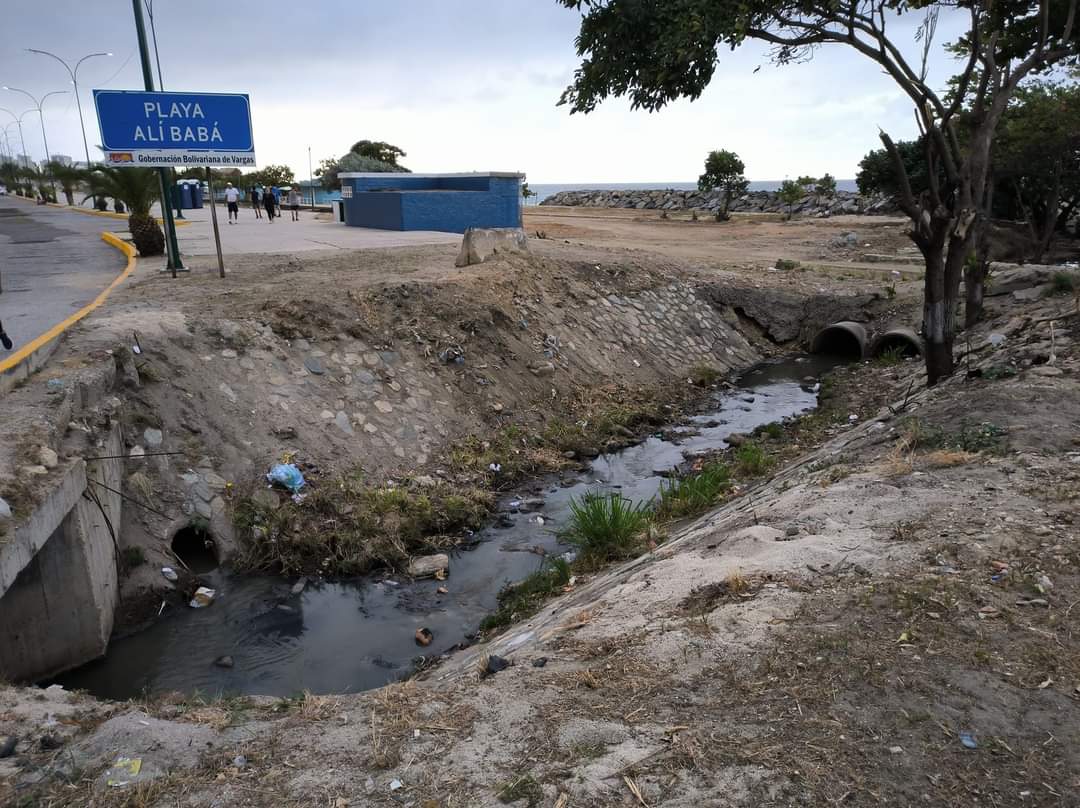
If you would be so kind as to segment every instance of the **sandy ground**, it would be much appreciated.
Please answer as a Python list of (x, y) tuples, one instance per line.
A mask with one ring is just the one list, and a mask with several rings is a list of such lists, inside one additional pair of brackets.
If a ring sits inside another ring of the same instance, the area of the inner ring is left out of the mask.
[[(106, 705), (59, 690), (6, 689), (0, 693), (0, 733), (16, 736), (15, 756), (0, 760), (0, 794), (9, 804), (164, 806), (558, 806), (1074, 805), (1079, 788), (1080, 580), (1076, 524), (1080, 357), (1074, 347), (1080, 312), (1067, 296), (1018, 303), (1008, 295), (991, 300), (990, 318), (966, 339), (962, 372), (930, 391), (917, 364), (861, 364), (838, 377), (832, 403), (765, 446), (779, 464), (773, 473), (691, 524), (671, 526), (654, 551), (610, 571), (584, 574), (537, 615), (443, 662), (420, 679), (361, 695), (205, 701), (181, 696), (142, 704)], [(240, 356), (219, 326), (225, 312), (241, 326), (258, 311), (275, 339), (309, 340), (307, 352), (336, 327), (347, 296), (375, 288), (380, 307), (357, 338), (372, 344), (374, 332), (401, 341), (415, 326), (423, 343), (485, 331), (465, 306), (503, 297), (530, 302), (530, 318), (563, 323), (575, 295), (624, 298), (665, 287), (697, 284), (694, 299), (739, 286), (787, 308), (827, 290), (834, 301), (887, 321), (915, 300), (904, 283), (891, 310), (877, 275), (835, 279), (811, 270), (764, 271), (774, 255), (808, 261), (847, 226), (836, 221), (752, 224), (766, 234), (740, 251), (734, 228), (712, 245), (685, 238), (678, 248), (661, 242), (672, 222), (636, 225), (605, 213), (596, 235), (535, 239), (536, 263), (482, 266), (457, 274), (442, 262), (444, 247), (365, 257), (343, 285), (348, 258), (329, 263), (264, 258), (222, 285), (199, 273), (174, 286), (145, 275), (83, 341), (157, 319), (191, 335), (190, 355), (200, 357), (207, 323)], [(596, 342), (578, 373), (627, 367), (648, 348)], [(424, 308), (377, 285), (386, 274), (423, 277)], [(195, 372), (155, 345), (163, 366), (191, 388)], [(524, 352), (524, 346), (476, 344), (477, 350)], [(730, 321), (749, 344), (756, 324)], [(492, 654), (509, 660), (510, 667), (490, 675)], [(782, 232), (802, 234), (785, 249)], [(611, 332), (627, 322), (597, 320)]]

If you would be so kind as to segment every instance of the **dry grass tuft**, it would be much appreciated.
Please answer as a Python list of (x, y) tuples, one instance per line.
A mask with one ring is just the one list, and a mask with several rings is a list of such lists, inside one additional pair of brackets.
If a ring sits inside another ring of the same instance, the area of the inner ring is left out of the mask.
[(154, 503), (156, 493), (154, 484), (152, 480), (148, 475), (141, 471), (136, 471), (127, 478), (128, 485), (132, 490), (136, 492), (141, 501), (145, 503)]
[(961, 450), (957, 450), (939, 449), (931, 452), (922, 458), (922, 465), (927, 468), (931, 469), (952, 467), (962, 465), (973, 462), (979, 455)]

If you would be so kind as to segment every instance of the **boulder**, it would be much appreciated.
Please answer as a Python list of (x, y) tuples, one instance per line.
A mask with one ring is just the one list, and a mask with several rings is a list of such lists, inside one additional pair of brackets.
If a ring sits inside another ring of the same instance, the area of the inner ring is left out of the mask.
[(470, 228), (464, 234), (461, 249), (455, 265), (461, 267), (483, 263), (502, 253), (529, 253), (525, 231), (520, 228)]
[(449, 565), (449, 557), (445, 554), (434, 554), (434, 555), (415, 557), (410, 559), (407, 571), (408, 575), (414, 578), (434, 577), (447, 572)]
[(1050, 283), (1056, 273), (1067, 272), (1072, 274), (1078, 284), (1080, 281), (1080, 271), (1060, 266), (1030, 264), (1022, 265), (995, 262), (990, 265), (990, 275), (985, 292), (985, 296), (1000, 296)]

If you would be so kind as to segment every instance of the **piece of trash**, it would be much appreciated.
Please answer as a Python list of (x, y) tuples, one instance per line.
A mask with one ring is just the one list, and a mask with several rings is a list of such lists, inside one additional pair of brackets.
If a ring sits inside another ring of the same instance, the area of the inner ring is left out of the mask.
[(980, 608), (977, 614), (980, 619), (994, 618), (1000, 616), (1000, 611), (994, 607), (990, 606), (985, 606)]
[(1041, 593), (1045, 594), (1053, 589), (1053, 584), (1050, 578), (1044, 574), (1040, 574), (1037, 579), (1035, 588)]
[(242, 768), (246, 767), (247, 763), (247, 758), (243, 755), (237, 755), (233, 760), (233, 765), (238, 768)]
[(13, 736), (7, 736), (0, 740), (0, 759), (9, 757), (14, 753), (17, 742), (17, 737)]
[(540, 657), (533, 660), (532, 667), (540, 668), (545, 667), (548, 661), (548, 657)]
[(1042, 682), (1038, 685), (1038, 689), (1045, 689), (1049, 687), (1053, 682), (1052, 678), (1048, 677), (1047, 679)]
[(308, 580), (306, 577), (302, 577), (291, 587), (291, 595), (295, 596), (301, 594), (304, 590), (306, 586)]
[(399, 780), (395, 779), (390, 782), (390, 790), (395, 791), (403, 788), (403, 783)]
[(419, 729), (414, 729), (413, 737), (416, 738), (420, 738), (421, 733)]
[(489, 464), (488, 470), (495, 473), (501, 473), (501, 464), (493, 462)]
[(375, 783), (372, 777), (368, 777), (365, 781), (364, 788), (366, 793), (370, 794), (374, 792), (375, 788)]
[(304, 477), (295, 464), (290, 463), (286, 464), (278, 464), (274, 465), (266, 476), (268, 481), (272, 484), (277, 483), (295, 495), (304, 487), (305, 483)]
[(859, 417), (857, 414), (849, 414), (848, 419), (849, 422), (854, 422), (858, 421)]
[(415, 638), (416, 643), (422, 646), (429, 646), (433, 640), (433, 634), (430, 629), (424, 627), (416, 629)]
[(448, 590), (445, 586), (441, 586), (436, 589), (437, 594), (443, 595), (448, 594)]
[(971, 732), (959, 732), (959, 739), (963, 746), (969, 749), (978, 749), (978, 744)]
[(1045, 608), (1049, 608), (1049, 602), (1043, 598), (1032, 598), (1028, 599), (1020, 599), (1016, 601), (1016, 605), (1021, 606), (1036, 606)]
[(460, 364), (464, 363), (464, 358), (463, 351), (457, 347), (448, 347), (438, 354), (439, 361), (446, 365), (451, 363)]
[(1003, 344), (1006, 338), (1003, 334), (993, 333), (989, 335), (989, 341), (992, 346), (997, 347)]
[(218, 667), (225, 668), (234, 668), (234, 658), (228, 655), (218, 657), (214, 660), (213, 664)]
[(120, 787), (128, 785), (132, 780), (140, 774), (142, 761), (141, 758), (131, 758), (124, 756), (120, 756), (115, 762), (106, 772), (106, 782), (109, 787)]
[(434, 579), (441, 581), (446, 580), (447, 576), (447, 571), (445, 568), (436, 571), (434, 575)]
[(167, 580), (171, 582), (176, 582), (178, 579), (178, 575), (174, 569), (170, 567), (166, 566), (161, 568), (161, 573), (163, 577)]
[(888, 749), (891, 754), (902, 754), (904, 750), (901, 746), (893, 746)]
[(211, 605), (216, 595), (216, 590), (205, 587), (199, 587), (195, 592), (189, 604), (191, 608), (202, 608)]
[(536, 515), (532, 521), (539, 525), (545, 524), (545, 521), (542, 515)]

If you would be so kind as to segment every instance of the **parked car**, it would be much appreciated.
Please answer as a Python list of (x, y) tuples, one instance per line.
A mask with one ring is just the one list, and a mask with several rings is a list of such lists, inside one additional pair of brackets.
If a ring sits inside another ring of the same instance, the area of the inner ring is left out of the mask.
[(0, 183), (0, 196), (5, 196), (9, 193), (8, 192), (5, 184)]

